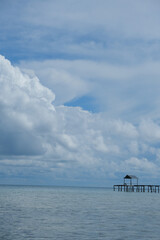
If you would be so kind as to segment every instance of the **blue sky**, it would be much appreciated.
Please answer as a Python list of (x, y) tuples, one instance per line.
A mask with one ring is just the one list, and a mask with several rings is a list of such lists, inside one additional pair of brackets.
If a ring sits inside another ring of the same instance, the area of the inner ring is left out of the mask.
[(121, 180), (125, 174), (133, 174), (139, 176), (145, 184), (152, 178), (153, 183), (159, 183), (160, 161), (160, 97), (159, 93), (160, 85), (160, 34), (159, 30), (160, 20), (159, 11), (160, 5), (159, 1), (144, 0), (140, 1), (116, 0), (99, 0), (62, 0), (58, 1), (42, 0), (27, 1), (21, 0), (0, 0), (0, 11), (0, 101), (1, 122), (0, 131), (0, 183), (31, 184), (73, 185), (86, 186), (110, 186), (114, 183)]

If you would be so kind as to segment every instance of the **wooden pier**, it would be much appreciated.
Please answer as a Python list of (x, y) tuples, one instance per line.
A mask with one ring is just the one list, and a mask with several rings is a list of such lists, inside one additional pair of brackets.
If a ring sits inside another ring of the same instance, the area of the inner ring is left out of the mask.
[(113, 188), (114, 191), (129, 192), (149, 192), (153, 193), (151, 192), (159, 193), (160, 191), (160, 185), (139, 185), (138, 182), (138, 177), (137, 177), (133, 175), (126, 175), (124, 178), (124, 183), (121, 185), (114, 185)]
[(159, 193), (160, 191), (160, 185), (128, 185), (124, 184), (122, 185), (114, 185), (113, 188), (114, 191), (118, 190), (116, 191), (132, 192), (149, 192), (153, 193), (151, 192), (157, 193), (155, 192)]

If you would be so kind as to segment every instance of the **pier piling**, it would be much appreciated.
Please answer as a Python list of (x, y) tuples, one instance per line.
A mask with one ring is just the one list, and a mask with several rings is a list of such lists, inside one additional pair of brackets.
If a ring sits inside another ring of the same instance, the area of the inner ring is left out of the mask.
[(149, 192), (153, 193), (151, 192), (159, 193), (160, 191), (160, 185), (126, 185), (122, 184), (124, 185), (114, 185), (113, 188), (114, 191), (118, 190), (119, 191), (124, 192), (122, 191), (127, 192)]

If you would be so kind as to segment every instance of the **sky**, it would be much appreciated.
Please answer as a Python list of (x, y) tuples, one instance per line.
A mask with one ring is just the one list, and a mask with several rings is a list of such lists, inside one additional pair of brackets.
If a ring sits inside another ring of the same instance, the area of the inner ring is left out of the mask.
[(160, 53), (160, 17), (159, 13), (160, 5), (159, 0), (98, 0), (0, 0), (0, 184), (28, 184), (68, 186), (93, 186), (104, 187), (123, 183), (123, 177), (127, 174), (132, 174), (139, 177), (139, 183), (148, 184), (160, 184)]

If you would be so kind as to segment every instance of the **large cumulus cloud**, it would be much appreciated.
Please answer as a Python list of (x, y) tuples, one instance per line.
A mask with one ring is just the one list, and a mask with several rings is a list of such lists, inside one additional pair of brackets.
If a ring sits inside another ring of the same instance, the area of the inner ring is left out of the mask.
[(43, 132), (50, 129), (49, 124), (51, 124), (52, 112), (54, 112), (54, 108), (52, 102), (55, 96), (50, 90), (41, 85), (36, 77), (31, 78), (21, 72), (18, 68), (14, 68), (4, 57), (0, 56), (0, 110), (1, 116), (0, 120), (1, 124), (0, 125), (1, 132), (0, 141), (1, 145), (0, 152), (2, 156), (3, 154), (10, 155), (32, 155), (41, 153), (45, 151), (41, 137)]
[(0, 56), (0, 161), (1, 171), (5, 176), (13, 174), (19, 176), (28, 174), (32, 177), (36, 174), (46, 175), (51, 174), (53, 178), (62, 176), (68, 179), (73, 179), (86, 177), (107, 179), (112, 178), (117, 174), (128, 171), (137, 173), (142, 172), (155, 175), (159, 173), (160, 159), (160, 150), (159, 146), (160, 136), (160, 128), (159, 124), (151, 119), (144, 119), (135, 125), (131, 122), (118, 119), (111, 119), (104, 113), (93, 114), (78, 107), (53, 106), (55, 96), (53, 92), (41, 84), (36, 76), (24, 73), (18, 68), (11, 65), (11, 63), (2, 56)]

